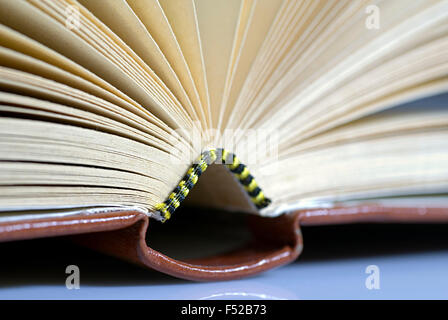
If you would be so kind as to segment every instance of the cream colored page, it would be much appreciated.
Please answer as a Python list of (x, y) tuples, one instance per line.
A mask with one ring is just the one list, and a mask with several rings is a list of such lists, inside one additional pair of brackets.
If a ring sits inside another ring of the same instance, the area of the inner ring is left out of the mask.
[(77, 0), (83, 5), (120, 37), (160, 78), (164, 83), (172, 92), (186, 109), (190, 111), (190, 115), (194, 118), (196, 116), (190, 101), (176, 74), (161, 50), (146, 28), (125, 0), (120, 0), (110, 1), (108, 5), (96, 0)]
[(116, 104), (124, 107), (125, 108), (133, 108), (141, 109), (138, 104), (125, 94), (95, 74), (64, 56), (34, 40), (4, 25), (0, 25), (0, 35), (2, 39), (2, 45), (11, 49), (42, 61), (66, 71), (89, 82), (102, 88), (111, 93), (106, 95)]
[[(125, 119), (133, 121), (142, 130), (151, 132), (152, 135), (162, 140), (168, 140), (169, 136), (168, 132), (164, 131), (152, 123), (152, 119), (148, 117), (147, 113), (143, 112), (134, 106), (126, 103), (107, 91), (79, 77), (41, 61), (19, 53), (6, 48), (0, 48), (0, 65), (25, 72), (58, 82), (54, 83), (54, 87), (64, 84), (72, 88), (78, 89), (85, 95), (89, 94), (93, 97), (101, 98), (105, 100), (103, 104), (99, 102), (98, 110), (104, 111), (115, 110), (109, 116), (113, 117), (119, 116)], [(17, 75), (17, 82), (18, 85), (26, 79), (21, 75)], [(30, 83), (35, 84), (35, 80), (31, 80)], [(103, 106), (107, 103), (108, 107)]]
[(314, 8), (323, 5), (317, 1), (309, 1), (305, 2), (290, 0), (286, 0), (284, 4), (279, 11), (279, 17), (270, 29), (268, 34), (258, 52), (255, 60), (253, 61), (251, 70), (247, 75), (245, 83), (237, 100), (234, 107), (235, 112), (230, 115), (229, 122), (231, 127), (239, 127), (241, 123), (248, 120), (250, 114), (248, 111), (252, 106), (252, 102), (263, 88), (264, 84), (268, 81), (271, 75), (276, 69), (281, 59), (288, 51), (287, 50), (303, 31), (309, 19), (310, 11)]
[[(242, 2), (239, 16), (237, 29), (234, 38), (231, 55), (224, 86), (223, 91), (223, 97), (220, 108), (219, 113), (217, 126), (217, 130), (221, 131), (223, 116), (227, 106), (228, 99), (229, 93), (236, 70), (237, 64), (241, 55), (242, 47), (246, 39), (249, 24), (250, 24), (253, 17), (256, 1), (252, 0), (246, 0)], [(216, 141), (215, 145), (220, 145), (222, 144)]]
[[(17, 187), (11, 186), (3, 189), (0, 198), (2, 205), (2, 209), (1, 213), (10, 211), (43, 209), (47, 212), (54, 209), (64, 208), (92, 207), (96, 208), (116, 206), (137, 206), (141, 208), (154, 207), (156, 203), (160, 200), (155, 197), (152, 197), (150, 193), (129, 189), (124, 192), (123, 189), (98, 187), (76, 186), (65, 187), (59, 186), (45, 186), (41, 187), (25, 186)], [(55, 213), (60, 212), (55, 209)]]
[[(295, 130), (291, 127), (284, 127), (285, 138), (292, 144), (296, 144), (302, 139), (306, 137), (328, 129), (336, 125), (341, 124), (388, 107), (448, 90), (447, 84), (448, 80), (448, 38), (442, 38), (437, 41), (429, 43), (419, 50), (411, 49), (399, 59), (383, 64), (372, 70), (363, 74), (343, 89), (329, 94), (314, 105), (314, 114), (310, 114), (311, 110), (303, 115), (310, 120), (300, 125), (300, 130)], [(336, 101), (342, 101), (336, 108)]]
[(90, 89), (89, 83), (85, 83), (81, 78), (77, 78), (61, 70), (29, 57), (5, 48), (0, 48), (0, 64), (9, 68), (0, 67), (0, 72), (2, 76), (0, 83), (0, 87), (5, 90), (12, 91), (25, 96), (30, 95), (49, 101), (73, 101), (79, 109), (88, 110), (109, 117), (138, 130), (135, 134), (138, 132), (151, 136), (153, 140), (158, 140), (165, 148), (168, 144), (164, 141), (169, 141), (170, 137), (168, 133), (162, 130), (146, 118), (146, 114), (137, 112), (137, 110), (128, 110), (121, 108), (115, 104), (101, 98), (97, 95), (88, 94), (83, 88)]
[[(121, 112), (116, 106), (94, 96), (88, 95), (83, 92), (39, 77), (14, 70), (0, 67), (0, 88), (15, 94), (1, 93), (2, 102), (7, 103), (21, 105), (29, 108), (29, 114), (39, 109), (46, 112), (40, 119), (44, 118), (50, 121), (68, 123), (127, 137), (156, 147), (167, 152), (171, 152), (173, 147), (155, 135), (157, 129), (132, 114)], [(26, 108), (21, 113), (27, 113)]]
[(201, 107), (198, 111), (206, 127), (210, 126), (211, 122), (211, 116), (210, 111), (208, 90), (205, 73), (205, 68), (202, 53), (195, 7), (193, 0), (185, 0), (181, 1), (173, 0), (159, 0), (159, 1), (174, 33), (183, 55), (188, 65), (201, 101)]
[[(334, 18), (330, 19), (335, 27), (333, 33), (328, 29), (323, 29), (308, 42), (313, 45), (307, 48), (307, 54), (300, 59), (283, 59), (282, 66), (278, 68), (276, 77), (272, 77), (272, 87), (267, 86), (264, 90), (265, 95), (260, 95), (253, 108), (257, 107), (255, 116), (250, 114), (251, 122), (265, 123), (272, 122), (273, 112), (275, 122), (282, 126), (288, 125), (293, 131), (298, 125), (288, 121), (292, 118), (298, 120), (297, 114), (316, 113), (319, 109), (315, 106), (329, 95), (347, 91), (336, 91), (337, 87), (352, 83), (357, 84), (356, 75), (362, 76), (373, 69), (378, 63), (381, 67), (386, 60), (398, 54), (408, 43), (418, 39), (423, 42), (426, 35), (425, 29), (431, 31), (430, 24), (436, 25), (446, 14), (444, 2), (426, 2), (407, 7), (404, 2), (382, 2), (384, 14), (381, 30), (370, 32), (364, 26), (365, 14), (362, 7), (356, 11), (356, 16), (349, 20), (342, 19), (344, 11), (339, 15), (338, 20)], [(293, 78), (298, 80), (290, 83), (288, 90), (295, 91), (294, 98), (294, 107), (282, 99), (286, 86), (281, 86), (278, 80), (287, 83)], [(279, 112), (272, 106), (281, 105), (286, 112)], [(327, 104), (326, 109), (336, 112), (336, 107), (330, 108)], [(288, 66), (291, 61), (295, 63), (294, 67)], [(296, 48), (301, 52), (301, 47), (296, 44)], [(370, 77), (373, 86), (377, 83)], [(339, 108), (345, 107), (342, 100)], [(312, 68), (316, 64), (322, 68)], [(285, 74), (279, 74), (280, 70), (284, 70)], [(336, 39), (335, 31), (340, 35)], [(321, 118), (321, 122), (329, 122)], [(330, 45), (335, 51), (329, 50)], [(332, 98), (334, 106), (336, 100)], [(322, 115), (326, 112), (321, 109)], [(339, 114), (345, 114), (339, 110)], [(263, 107), (269, 105), (269, 108)]]
[[(28, 205), (38, 206), (43, 205), (62, 205), (66, 206), (109, 203), (111, 196), (116, 196), (110, 203), (141, 205), (151, 210), (156, 203), (162, 201), (166, 195), (178, 182), (178, 178), (186, 168), (170, 166), (170, 158), (167, 153), (132, 140), (98, 131), (55, 123), (21, 119), (2, 118), (0, 122), (2, 161), (0, 202), (2, 209), (9, 206), (22, 207)], [(16, 159), (28, 160), (24, 162), (17, 162)], [(64, 167), (56, 164), (65, 163)], [(24, 101), (27, 106), (30, 102)]]
[(225, 97), (226, 101), (223, 106), (221, 113), (220, 127), (227, 128), (229, 117), (233, 113), (236, 100), (247, 77), (249, 71), (255, 58), (258, 53), (260, 48), (273, 24), (280, 8), (286, 2), (282, 0), (258, 0), (254, 2), (251, 12), (250, 22), (245, 30), (244, 39), (237, 58), (234, 65), (228, 92), (228, 97)]
[(2, 1), (0, 4), (0, 10), (8, 13), (8, 15), (0, 15), (1, 22), (20, 32), (25, 34), (71, 59), (95, 73), (118, 88), (122, 89), (134, 99), (149, 110), (153, 111), (156, 116), (163, 120), (174, 128), (180, 126), (179, 120), (175, 119), (156, 103), (143, 88), (139, 86), (129, 79), (124, 72), (113, 63), (109, 61), (87, 44), (76, 36), (66, 27), (48, 18), (45, 14), (28, 4), (22, 1)]
[[(283, 26), (278, 36), (270, 39), (270, 46), (262, 48), (266, 52), (267, 57), (256, 62), (257, 64), (253, 70), (257, 79), (251, 83), (247, 91), (248, 97), (238, 103), (244, 115), (238, 122), (244, 126), (249, 126), (260, 122), (260, 118), (268, 112), (271, 114), (279, 110), (271, 107), (267, 108), (262, 107), (269, 104), (281, 107), (283, 105), (277, 101), (283, 97), (283, 92), (289, 83), (284, 76), (290, 69), (292, 63), (297, 62), (298, 58), (303, 51), (310, 48), (315, 40), (317, 34), (323, 31), (331, 32), (325, 28), (329, 22), (336, 23), (335, 16), (344, 14), (347, 8), (345, 8), (350, 1), (312, 1), (310, 2), (301, 2), (299, 7), (294, 15), (290, 16), (287, 24)], [(313, 55), (306, 55), (310, 60), (308, 64), (296, 64), (299, 66), (313, 70), (319, 70), (313, 58)], [(293, 73), (302, 80), (296, 87), (305, 86), (310, 83), (310, 79), (303, 76), (302, 73)], [(359, 11), (362, 7), (357, 1), (352, 5), (357, 7)], [(352, 21), (346, 17), (348, 24)], [(289, 58), (294, 55), (296, 60)], [(281, 114), (285, 117), (285, 112)], [(250, 78), (255, 75), (249, 75)]]
[(274, 206), (282, 202), (317, 201), (352, 199), (359, 197), (369, 197), (394, 196), (406, 194), (422, 194), (437, 190), (443, 185), (444, 191), (448, 186), (448, 170), (446, 164), (448, 160), (448, 132), (446, 129), (432, 132), (419, 132), (401, 136), (395, 136), (367, 141), (355, 142), (321, 150), (312, 151), (280, 161), (276, 164), (283, 169), (275, 177), (267, 178), (262, 176), (257, 178), (259, 182), (264, 188), (265, 192), (274, 199)]
[(429, 109), (424, 105), (419, 106), (416, 110), (406, 110), (402, 111), (393, 108), (385, 112), (381, 112), (349, 123), (324, 132), (309, 139), (307, 139), (292, 148), (285, 149), (280, 156), (282, 158), (293, 156), (308, 151), (306, 150), (321, 149), (338, 145), (359, 141), (367, 141), (383, 137), (389, 135), (398, 135), (421, 131), (434, 130), (448, 128), (448, 103), (446, 110), (433, 110)]
[[(341, 7), (337, 17), (327, 16), (324, 21), (331, 22), (326, 29), (322, 29), (313, 38), (307, 40), (308, 46), (294, 45), (304, 55), (299, 59), (290, 59), (290, 63), (295, 61), (294, 72), (284, 60), (276, 71), (286, 70), (291, 77), (277, 75), (262, 91), (267, 94), (262, 100), (263, 95), (253, 104), (239, 123), (246, 127), (253, 126), (265, 130), (280, 131), (282, 142), (290, 147), (298, 143), (304, 138), (398, 103), (425, 96), (446, 90), (443, 82), (446, 77), (445, 46), (447, 35), (447, 11), (442, 9), (446, 6), (446, 0), (437, 2), (417, 3), (405, 11), (402, 2), (387, 2), (388, 14), (381, 29), (369, 37), (376, 39), (372, 42), (362, 34), (370, 32), (364, 28), (365, 13), (357, 3), (348, 2), (350, 7)], [(395, 21), (392, 12), (402, 8), (399, 15), (406, 17)], [(361, 35), (356, 39), (349, 33), (352, 29)], [(328, 48), (333, 46), (339, 48), (332, 56)], [(347, 59), (350, 55), (358, 59)], [(289, 82), (294, 76), (297, 81)], [(286, 102), (293, 98), (294, 103)], [(333, 12), (327, 10), (327, 15)]]
[(232, 51), (237, 30), (241, 7), (241, 0), (235, 0), (222, 1), (216, 0), (195, 0), (196, 7), (205, 67), (210, 99), (210, 106), (212, 114), (212, 127), (215, 129), (218, 123), (219, 113), (223, 99), (223, 93), (231, 59)]
[(155, 40), (169, 62), (171, 66), (176, 73), (189, 97), (192, 104), (197, 110), (200, 108), (200, 100), (190, 71), (174, 34), (167, 19), (166, 18), (158, 1), (154, 0), (141, 1), (137, 0), (127, 0), (129, 5), (145, 26), (148, 31)]
[(149, 97), (153, 99), (159, 108), (163, 110), (185, 126), (188, 126), (188, 115), (183, 108), (176, 107), (178, 101), (161, 80), (157, 76), (130, 48), (93, 14), (81, 6), (74, 0), (58, 0), (60, 1), (46, 0), (39, 1), (33, 0), (28, 1), (57, 22), (69, 29), (66, 25), (67, 17), (66, 9), (70, 6), (76, 6), (79, 11), (79, 26), (69, 30), (100, 54), (107, 60), (122, 70), (129, 80), (143, 90)]
[[(107, 168), (117, 172), (122, 171), (130, 172), (159, 180), (159, 184), (175, 182), (183, 168), (172, 168), (169, 164), (169, 155), (155, 147), (149, 146), (133, 140), (99, 131), (92, 131), (82, 127), (68, 126), (62, 123), (55, 123), (22, 119), (2, 118), (0, 130), (2, 137), (2, 150), (8, 150), (0, 156), (3, 161), (10, 161), (19, 158), (29, 162), (39, 162), (47, 164), (56, 163), (63, 163), (74, 166), (86, 166)], [(7, 97), (16, 103), (29, 103), (29, 99), (20, 100), (20, 97)], [(1, 110), (14, 110), (14, 106), (1, 105)], [(35, 100), (31, 102), (36, 106), (43, 105), (42, 101)], [(13, 132), (19, 129), (23, 133), (19, 136)], [(59, 142), (63, 136), (65, 143)], [(52, 103), (53, 108), (58, 106)], [(48, 177), (42, 177), (43, 180)]]

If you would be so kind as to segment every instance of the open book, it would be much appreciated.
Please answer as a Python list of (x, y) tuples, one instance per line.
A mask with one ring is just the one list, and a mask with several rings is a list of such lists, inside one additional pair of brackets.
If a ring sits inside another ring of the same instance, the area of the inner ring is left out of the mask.
[[(0, 0), (0, 239), (9, 240), (58, 235), (76, 234), (99, 249), (178, 276), (194, 279), (229, 278), (254, 273), (294, 259), (299, 251), (298, 216), (314, 224), (367, 220), (447, 219), (448, 196), (448, 105), (432, 109), (421, 102), (406, 108), (396, 106), (448, 91), (448, 1), (384, 1), (208, 0), (27, 0)], [(161, 229), (176, 219), (176, 210), (183, 205), (245, 214), (258, 225), (256, 233), (266, 246), (261, 251), (259, 244), (240, 252), (221, 266), (218, 259), (181, 263), (143, 246), (146, 224), (163, 222)], [(131, 253), (117, 248), (134, 241), (143, 253)], [(289, 238), (272, 250), (273, 239)], [(138, 237), (131, 241), (130, 230)]]

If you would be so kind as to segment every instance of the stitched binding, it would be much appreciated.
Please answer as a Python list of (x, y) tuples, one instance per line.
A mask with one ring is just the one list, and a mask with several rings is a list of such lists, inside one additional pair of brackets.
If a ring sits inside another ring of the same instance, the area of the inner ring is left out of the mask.
[(214, 163), (224, 164), (233, 174), (243, 186), (251, 200), (258, 209), (264, 208), (270, 204), (271, 200), (265, 197), (264, 193), (258, 185), (254, 178), (250, 173), (246, 165), (242, 164), (238, 158), (233, 154), (222, 148), (218, 148), (204, 151), (193, 165), (189, 169), (186, 174), (164, 202), (155, 205), (156, 213), (160, 221), (164, 222), (169, 219), (174, 212), (186, 197), (197, 182), (201, 174), (206, 170), (208, 166)]

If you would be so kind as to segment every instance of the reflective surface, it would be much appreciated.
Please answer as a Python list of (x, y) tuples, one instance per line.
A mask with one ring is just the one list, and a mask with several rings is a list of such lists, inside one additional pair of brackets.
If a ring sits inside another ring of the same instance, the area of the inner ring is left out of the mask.
[[(0, 244), (3, 259), (0, 268), (0, 299), (448, 299), (448, 225), (355, 225), (338, 227), (304, 227), (305, 250), (301, 257), (292, 264), (251, 278), (234, 281), (211, 283), (194, 283), (177, 279), (152, 271), (145, 270), (73, 245), (62, 239), (26, 241)], [(65, 285), (66, 278), (65, 267), (74, 264), (80, 268), (80, 290), (68, 290)], [(366, 268), (369, 264), (379, 267), (379, 290), (366, 288)]]

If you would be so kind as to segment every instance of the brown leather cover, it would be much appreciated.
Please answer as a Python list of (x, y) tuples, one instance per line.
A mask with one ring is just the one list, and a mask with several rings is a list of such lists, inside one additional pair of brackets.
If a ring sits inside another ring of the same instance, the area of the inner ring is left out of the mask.
[(75, 216), (0, 223), (0, 241), (9, 241), (47, 237), (71, 235), (75, 241), (110, 255), (181, 278), (202, 281), (228, 280), (256, 274), (269, 269), (283, 265), (296, 259), (302, 250), (302, 241), (300, 226), (313, 225), (377, 222), (448, 222), (448, 208), (411, 208), (385, 207), (369, 204), (357, 206), (296, 211), (276, 218), (265, 218), (249, 215), (247, 226), (253, 235), (252, 240), (239, 248), (228, 253), (191, 260), (181, 261), (169, 257), (149, 247), (146, 242), (146, 233), (150, 231), (148, 217), (142, 213), (133, 211), (104, 213), (86, 215), (80, 214)]

